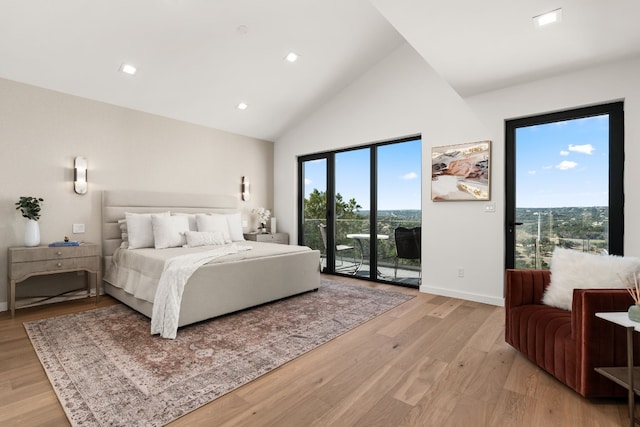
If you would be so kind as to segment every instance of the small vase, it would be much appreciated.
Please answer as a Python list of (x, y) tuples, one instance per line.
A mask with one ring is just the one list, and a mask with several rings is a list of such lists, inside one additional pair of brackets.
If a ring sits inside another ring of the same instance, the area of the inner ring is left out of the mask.
[(24, 241), (24, 245), (28, 247), (32, 247), (40, 245), (40, 233), (39, 226), (38, 222), (32, 219), (29, 219), (25, 227)]
[(629, 307), (628, 312), (628, 316), (631, 321), (640, 322), (640, 306), (635, 304), (634, 304)]
[(262, 224), (261, 233), (266, 234), (268, 233), (268, 231), (266, 227), (266, 224)]

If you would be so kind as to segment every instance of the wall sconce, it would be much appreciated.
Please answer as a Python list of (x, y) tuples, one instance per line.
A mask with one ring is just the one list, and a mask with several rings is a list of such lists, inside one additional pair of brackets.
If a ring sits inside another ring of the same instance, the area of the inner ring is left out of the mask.
[(246, 201), (250, 200), (250, 182), (248, 177), (244, 176), (242, 178), (241, 192), (242, 200)]
[(74, 161), (74, 191), (78, 194), (85, 194), (87, 191), (87, 159), (84, 157), (76, 157)]

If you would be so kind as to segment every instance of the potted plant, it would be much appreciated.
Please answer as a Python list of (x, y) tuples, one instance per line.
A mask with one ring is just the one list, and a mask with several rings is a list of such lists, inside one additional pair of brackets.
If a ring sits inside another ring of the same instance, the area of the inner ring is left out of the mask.
[(40, 234), (38, 222), (37, 222), (40, 218), (41, 207), (40, 203), (44, 201), (42, 198), (22, 196), (16, 204), (16, 209), (21, 211), (22, 216), (28, 219), (25, 229), (25, 233), (24, 242), (25, 246), (38, 246), (40, 243)]
[(253, 213), (257, 214), (259, 223), (260, 223), (260, 228), (262, 233), (267, 233), (266, 223), (271, 215), (271, 211), (265, 208), (261, 207), (253, 210)]

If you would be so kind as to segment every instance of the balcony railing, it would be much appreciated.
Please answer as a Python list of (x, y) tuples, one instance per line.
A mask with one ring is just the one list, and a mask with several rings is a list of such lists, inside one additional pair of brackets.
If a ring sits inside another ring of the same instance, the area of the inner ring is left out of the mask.
[[(397, 274), (395, 270), (396, 260), (396, 247), (394, 237), (394, 230), (400, 226), (410, 228), (421, 226), (421, 221), (413, 220), (385, 218), (379, 221), (376, 227), (376, 234), (387, 235), (389, 239), (382, 239), (377, 241), (377, 263), (378, 271), (376, 276), (381, 280), (412, 284), (418, 284), (420, 275), (420, 260), (398, 259)], [(346, 236), (350, 234), (370, 233), (370, 220), (366, 219), (336, 219), (336, 236), (335, 241), (336, 245), (352, 246), (356, 252), (355, 256), (343, 255), (337, 261), (336, 267), (341, 272), (349, 274), (355, 271), (357, 266), (362, 262), (359, 269), (355, 274), (361, 276), (369, 276), (370, 257), (365, 247), (365, 254), (360, 253), (360, 246), (352, 239)], [(326, 219), (304, 219), (304, 241), (307, 246), (321, 251), (325, 263), (326, 250), (320, 229), (321, 224), (326, 224)], [(351, 269), (347, 262), (352, 262), (355, 266)]]

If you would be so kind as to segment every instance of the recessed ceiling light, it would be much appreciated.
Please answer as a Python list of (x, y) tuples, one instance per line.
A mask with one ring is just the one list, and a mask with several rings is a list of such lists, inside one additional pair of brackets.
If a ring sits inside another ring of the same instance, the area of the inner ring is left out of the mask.
[(294, 52), (290, 52), (286, 55), (285, 59), (290, 62), (292, 63), (297, 61), (299, 59), (299, 55)]
[(247, 109), (248, 105), (246, 103), (242, 102), (240, 102), (237, 106), (238, 109), (243, 110)]
[(120, 71), (127, 74), (131, 75), (135, 75), (135, 74), (137, 70), (135, 69), (137, 68), (132, 65), (123, 63), (120, 68)]
[(533, 18), (535, 27), (540, 27), (555, 23), (561, 22), (562, 18), (562, 9), (561, 8), (536, 16)]

